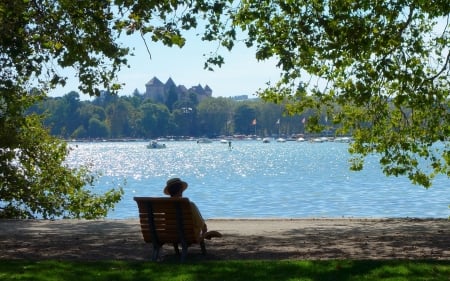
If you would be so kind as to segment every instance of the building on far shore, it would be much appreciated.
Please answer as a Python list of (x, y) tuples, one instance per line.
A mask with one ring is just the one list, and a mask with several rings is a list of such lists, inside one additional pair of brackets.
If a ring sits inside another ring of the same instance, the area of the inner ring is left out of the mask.
[(144, 98), (152, 99), (156, 102), (165, 103), (168, 99), (176, 97), (177, 100), (184, 100), (188, 98), (189, 94), (193, 93), (197, 95), (198, 102), (207, 97), (212, 97), (212, 90), (207, 84), (204, 88), (199, 84), (195, 86), (188, 88), (183, 85), (176, 85), (174, 81), (170, 78), (164, 83), (160, 81), (157, 77), (153, 77), (152, 79), (145, 84), (146, 90), (144, 94)]
[(247, 100), (249, 99), (248, 96), (249, 95), (239, 95), (237, 96), (230, 97), (234, 100), (239, 101)]

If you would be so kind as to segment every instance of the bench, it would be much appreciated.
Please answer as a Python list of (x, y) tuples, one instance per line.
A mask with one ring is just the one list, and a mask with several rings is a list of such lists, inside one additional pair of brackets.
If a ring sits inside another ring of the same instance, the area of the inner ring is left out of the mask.
[(206, 254), (206, 248), (204, 238), (198, 233), (194, 233), (191, 205), (188, 198), (149, 197), (133, 197), (138, 206), (141, 231), (145, 242), (153, 245), (152, 261), (157, 261), (161, 249), (164, 244), (172, 244), (177, 255), (181, 255), (178, 246), (180, 244), (182, 249), (181, 256), (182, 263), (187, 255), (188, 247), (195, 243), (200, 245), (202, 254)]

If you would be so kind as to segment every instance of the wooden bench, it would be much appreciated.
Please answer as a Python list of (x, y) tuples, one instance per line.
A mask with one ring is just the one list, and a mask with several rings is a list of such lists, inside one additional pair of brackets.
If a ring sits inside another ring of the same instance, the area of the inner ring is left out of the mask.
[(192, 213), (189, 198), (148, 197), (133, 197), (137, 203), (139, 212), (141, 231), (145, 242), (153, 245), (152, 261), (156, 261), (158, 259), (161, 247), (165, 244), (172, 244), (177, 255), (180, 255), (178, 245), (181, 244), (182, 250), (181, 257), (181, 261), (185, 260), (187, 253), (188, 247), (193, 244), (199, 244), (201, 248), (202, 253), (206, 255), (206, 250), (204, 238), (198, 233), (194, 233)]

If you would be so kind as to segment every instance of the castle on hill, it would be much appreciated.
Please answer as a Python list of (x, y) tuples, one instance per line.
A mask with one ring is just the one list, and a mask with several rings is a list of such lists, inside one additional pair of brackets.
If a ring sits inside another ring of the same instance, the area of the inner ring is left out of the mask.
[(146, 90), (144, 96), (145, 98), (149, 98), (157, 102), (164, 103), (168, 100), (170, 96), (176, 95), (176, 100), (181, 100), (188, 99), (189, 94), (193, 93), (197, 95), (198, 102), (205, 98), (212, 96), (212, 90), (207, 84), (204, 88), (200, 84), (196, 86), (192, 86), (191, 88), (187, 88), (183, 85), (178, 85), (178, 87), (170, 77), (166, 83), (161, 82), (157, 77), (153, 77), (150, 81), (145, 84)]

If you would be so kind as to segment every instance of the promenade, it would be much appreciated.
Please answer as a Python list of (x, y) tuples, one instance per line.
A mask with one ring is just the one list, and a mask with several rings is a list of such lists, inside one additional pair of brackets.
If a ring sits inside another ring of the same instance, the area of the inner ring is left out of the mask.
[[(297, 219), (227, 220), (216, 219), (207, 221), (208, 229), (222, 232), (223, 236), (206, 242), (208, 254), (202, 257), (198, 246), (194, 245), (189, 248), (188, 260), (261, 259), (424, 259), (450, 260), (450, 221), (446, 219)], [(129, 220), (59, 220), (53, 221), (45, 220), (0, 220), (0, 259), (25, 259), (29, 260), (52, 259), (89, 260), (115, 259), (120, 260), (150, 260), (152, 246), (143, 242), (138, 219)], [(163, 248), (162, 259), (173, 259), (174, 251), (170, 245)]]

